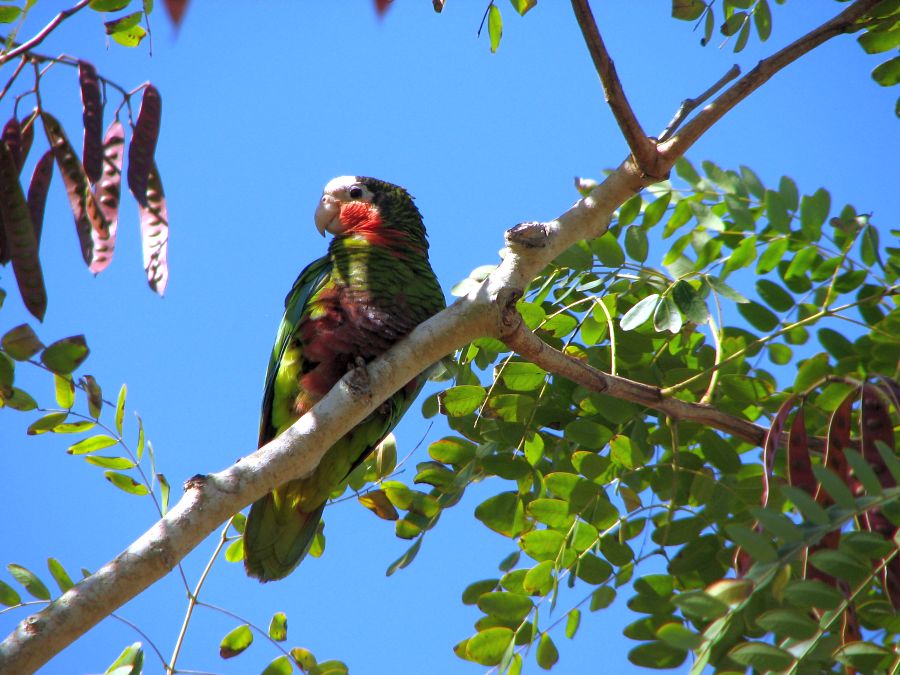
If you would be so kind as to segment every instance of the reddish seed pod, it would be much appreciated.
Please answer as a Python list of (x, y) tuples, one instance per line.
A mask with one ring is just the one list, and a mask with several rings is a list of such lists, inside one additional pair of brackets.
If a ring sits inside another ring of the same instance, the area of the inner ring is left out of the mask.
[(37, 245), (26, 199), (18, 179), (19, 170), (14, 155), (5, 143), (0, 142), (0, 212), (5, 232), (6, 245), (9, 250), (16, 279), (24, 304), (32, 315), (42, 321), (46, 310), (47, 300), (42, 271), (37, 252)]
[(83, 145), (83, 163), (84, 169), (91, 183), (95, 183), (99, 181), (102, 175), (103, 165), (103, 145), (102, 141), (103, 127), (103, 108), (100, 84), (96, 71), (93, 65), (85, 61), (79, 61), (78, 67), (83, 111), (84, 140)]
[(84, 260), (90, 267), (94, 259), (94, 236), (104, 240), (108, 238), (108, 223), (104, 217), (90, 188), (89, 182), (82, 165), (67, 138), (59, 122), (46, 112), (42, 116), (46, 134), (64, 182), (73, 214)]
[(129, 163), (127, 177), (129, 188), (135, 198), (142, 207), (148, 208), (147, 195), (149, 178), (154, 162), (155, 151), (160, 129), (162, 105), (159, 91), (151, 84), (146, 87), (144, 92), (138, 118), (133, 130), (132, 142), (129, 148), (128, 159)]
[(39, 249), (46, 199), (53, 173), (54, 156), (52, 150), (48, 150), (39, 160), (35, 167), (28, 190), (27, 200), (37, 248)]
[(22, 131), (20, 123), (14, 116), (5, 125), (2, 134), (2, 139), (6, 144), (12, 155), (20, 172), (25, 159), (22, 155)]
[(183, 18), (189, 0), (164, 0), (165, 7), (174, 26), (179, 26)]
[(161, 180), (156, 165), (152, 163), (145, 198), (146, 206), (140, 206), (142, 248), (144, 266), (150, 287), (159, 294), (163, 296), (168, 280), (168, 272), (167, 255), (169, 230), (166, 201)]
[(21, 149), (20, 156), (21, 162), (19, 166), (20, 172), (28, 155), (32, 145), (34, 137), (34, 123), (38, 116), (38, 111), (36, 108), (26, 117), (20, 122), (21, 134)]
[(124, 128), (116, 119), (108, 128), (103, 141), (103, 175), (99, 183), (95, 185), (94, 193), (99, 207), (108, 224), (105, 238), (100, 236), (96, 230), (92, 230), (95, 256), (90, 268), (92, 272), (97, 273), (104, 270), (110, 263), (115, 249), (121, 181), (121, 170), (124, 151)]
[(805, 426), (805, 416), (804, 411), (801, 406), (797, 412), (792, 425), (789, 438), (787, 471), (788, 470), (788, 482), (812, 495), (815, 491), (817, 482), (814, 476), (810, 459), (808, 437)]

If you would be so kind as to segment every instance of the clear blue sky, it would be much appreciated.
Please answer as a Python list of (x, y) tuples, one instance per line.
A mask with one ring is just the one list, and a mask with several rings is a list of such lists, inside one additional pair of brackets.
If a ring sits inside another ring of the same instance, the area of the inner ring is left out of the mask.
[[(433, 265), (446, 291), (477, 265), (496, 262), (504, 229), (521, 221), (553, 218), (574, 202), (573, 175), (596, 177), (622, 160), (627, 151), (608, 110), (568, 3), (544, 1), (523, 20), (501, 1), (506, 24), (500, 51), (491, 56), (486, 36), (474, 39), (486, 3), (450, 2), (441, 16), (426, 2), (398, 2), (381, 22), (367, 1), (349, 3), (194, 3), (177, 38), (159, 11), (155, 16), (153, 53), (105, 45), (100, 17), (84, 15), (68, 23), (47, 41), (41, 51), (73, 53), (93, 61), (101, 72), (130, 88), (149, 78), (162, 91), (164, 111), (158, 161), (168, 197), (171, 228), (169, 290), (162, 301), (148, 290), (142, 274), (136, 208), (124, 198), (116, 257), (110, 269), (94, 279), (82, 264), (59, 174), (55, 176), (45, 220), (42, 257), (49, 294), (49, 312), (39, 332), (45, 342), (84, 332), (93, 352), (83, 371), (94, 374), (112, 398), (122, 382), (129, 384), (129, 411), (140, 411), (162, 470), (178, 493), (187, 477), (220, 469), (254, 449), (263, 376), (285, 293), (299, 270), (326, 249), (311, 216), (323, 185), (336, 174), (372, 175), (404, 185), (416, 197), (430, 233)], [(262, 586), (246, 578), (240, 566), (219, 562), (202, 597), (264, 626), (276, 609), (289, 615), (289, 646), (305, 645), (321, 659), (342, 658), (356, 675), (483, 672), (488, 669), (458, 660), (450, 647), (471, 634), (479, 612), (460, 603), (460, 591), (471, 581), (497, 575), (496, 564), (515, 546), (476, 522), (471, 512), (495, 485), (475, 486), (427, 537), (415, 564), (387, 579), (383, 571), (406, 547), (386, 524), (350, 500), (327, 510), (328, 549), (323, 559), (306, 561), (287, 581)], [(842, 37), (790, 67), (723, 120), (689, 153), (692, 160), (710, 159), (726, 169), (748, 164), (769, 184), (788, 173), (807, 195), (825, 185), (836, 208), (849, 201), (873, 215), (886, 236), (900, 213), (894, 92), (881, 89), (868, 76), (879, 60), (865, 55), (851, 37)], [(150, 501), (123, 494), (104, 482), (101, 471), (65, 454), (65, 437), (25, 438), (26, 416), (0, 411), (0, 510), (4, 515), (0, 563), (17, 562), (44, 573), (47, 556), (58, 557), (70, 571), (99, 568), (155, 520)], [(669, 2), (593, 4), (631, 102), (648, 131), (658, 134), (683, 99), (703, 91), (737, 61), (746, 72), (758, 59), (805, 32), (843, 6), (828, 0), (808, 0), (774, 8), (774, 34), (769, 42), (734, 56), (730, 48), (703, 47), (689, 25), (668, 19)], [(585, 618), (573, 643), (556, 633), (562, 657), (554, 672), (565, 675), (596, 671), (599, 647), (605, 672), (631, 672), (625, 653), (636, 644), (620, 636), (629, 612), (620, 606)], [(200, 608), (179, 667), (216, 672), (257, 672), (278, 653), (262, 641), (229, 663), (218, 659), (218, 641), (237, 621)], [(187, 604), (179, 579), (172, 575), (118, 612), (140, 626), (168, 657)], [(138, 634), (109, 619), (51, 662), (46, 673), (101, 672)], [(75, 72), (61, 68), (47, 77), (43, 101), (77, 140), (81, 114)], [(415, 406), (397, 431), (401, 456), (422, 442), (409, 466), (425, 458), (425, 446), (446, 433), (440, 422), (430, 428)], [(0, 332), (27, 320), (8, 268), (0, 271), (7, 292)], [(26, 377), (22, 368), (21, 383), (50, 406), (54, 396), (45, 378)], [(183, 563), (192, 584), (207, 560), (209, 542)], [(25, 30), (42, 26), (51, 13), (39, 3)], [(25, 613), (0, 614), (0, 632), (6, 634)], [(148, 651), (147, 672), (160, 672), (160, 662)], [(530, 656), (526, 672), (539, 670)]]

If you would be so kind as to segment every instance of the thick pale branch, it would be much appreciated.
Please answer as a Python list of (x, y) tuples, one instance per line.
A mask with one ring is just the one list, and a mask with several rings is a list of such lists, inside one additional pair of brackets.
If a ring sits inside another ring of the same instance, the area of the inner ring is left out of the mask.
[(711, 127), (729, 111), (778, 72), (796, 60), (835, 36), (845, 33), (867, 12), (881, 0), (857, 0), (835, 17), (766, 59), (761, 60), (755, 67), (731, 86), (687, 124), (668, 142), (660, 144), (659, 149), (666, 159), (672, 162), (682, 155)]
[(665, 174), (659, 172), (657, 151), (655, 142), (648, 138), (628, 101), (612, 60), (607, 50), (587, 0), (572, 0), (572, 6), (578, 23), (603, 87), (606, 100), (626, 140), (638, 167), (644, 175), (656, 177), (661, 181)]

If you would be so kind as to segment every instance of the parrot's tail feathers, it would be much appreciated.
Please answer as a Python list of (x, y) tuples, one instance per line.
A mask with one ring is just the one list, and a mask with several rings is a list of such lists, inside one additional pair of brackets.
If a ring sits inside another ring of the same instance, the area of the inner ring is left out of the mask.
[(271, 493), (252, 504), (247, 520), (244, 535), (244, 563), (247, 574), (263, 582), (285, 578), (301, 562), (308, 552), (316, 536), (325, 504), (310, 512), (304, 512), (293, 508), (289, 510), (285, 504), (278, 505)]

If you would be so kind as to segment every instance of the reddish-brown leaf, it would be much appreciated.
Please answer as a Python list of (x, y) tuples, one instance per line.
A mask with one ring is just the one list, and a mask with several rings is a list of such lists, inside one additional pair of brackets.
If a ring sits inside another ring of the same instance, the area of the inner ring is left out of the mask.
[(149, 178), (154, 162), (154, 156), (160, 128), (162, 106), (159, 92), (152, 84), (148, 84), (144, 91), (140, 110), (133, 131), (132, 141), (128, 153), (128, 168), (127, 177), (129, 189), (142, 207), (148, 208), (147, 194)]
[(102, 139), (103, 129), (103, 106), (99, 79), (93, 65), (85, 61), (79, 61), (78, 66), (83, 112), (84, 139), (83, 146), (83, 164), (85, 172), (92, 184), (100, 180), (103, 170), (103, 143)]
[(16, 279), (24, 304), (32, 315), (42, 321), (46, 310), (47, 300), (41, 267), (37, 252), (37, 246), (26, 200), (19, 181), (19, 171), (14, 154), (4, 142), (0, 142), (0, 211), (5, 232), (6, 245), (9, 250)]
[(46, 199), (53, 173), (54, 154), (52, 150), (48, 150), (39, 160), (35, 167), (28, 189), (27, 201), (37, 247), (39, 250)]
[(159, 294), (163, 295), (167, 284), (168, 276), (167, 254), (169, 230), (166, 202), (162, 184), (155, 162), (151, 168), (145, 200), (146, 206), (140, 206), (142, 247), (144, 267), (150, 287)]
[(164, 4), (171, 21), (176, 27), (180, 25), (183, 19), (184, 14), (187, 8), (188, 0), (164, 0)]
[(108, 224), (90, 188), (90, 184), (81, 162), (71, 145), (58, 121), (48, 113), (41, 113), (46, 134), (64, 182), (75, 221), (83, 258), (90, 267), (94, 261), (94, 236), (104, 239), (108, 239)]
[(120, 121), (116, 120), (107, 129), (103, 142), (103, 153), (104, 163), (103, 175), (99, 183), (95, 187), (95, 197), (102, 213), (108, 224), (105, 238), (92, 229), (95, 257), (90, 271), (98, 274), (110, 264), (115, 249), (121, 182), (121, 171), (124, 152), (124, 129)]
[(798, 410), (792, 425), (789, 440), (787, 470), (789, 483), (811, 494), (815, 492), (817, 485), (812, 469), (809, 453), (809, 446), (808, 437), (805, 426), (805, 414), (802, 405)]

